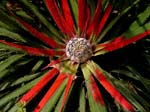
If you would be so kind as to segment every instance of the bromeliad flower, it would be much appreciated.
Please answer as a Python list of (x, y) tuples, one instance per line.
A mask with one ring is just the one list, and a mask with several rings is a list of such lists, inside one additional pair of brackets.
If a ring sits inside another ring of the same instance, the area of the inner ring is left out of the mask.
[[(4, 8), (0, 10), (3, 18), (0, 21), (0, 31), (0, 35), (2, 35), (0, 41), (2, 49), (0, 50), (6, 53), (8, 57), (4, 56), (1, 60), (3, 60), (0, 64), (1, 68), (0, 69), (1, 73), (0, 78), (6, 80), (5, 83), (2, 83), (3, 87), (1, 90), (4, 94), (0, 94), (0, 106), (6, 106), (3, 110), (12, 112), (21, 111), (26, 111), (43, 112), (49, 112), (54, 111), (58, 112), (67, 111), (71, 112), (78, 109), (81, 112), (85, 112), (89, 111), (94, 112), (101, 112), (123, 110), (131, 112), (137, 110), (143, 112), (150, 110), (150, 105), (142, 98), (138, 92), (140, 91), (138, 87), (134, 87), (134, 80), (131, 84), (129, 79), (123, 81), (124, 77), (117, 77), (117, 78), (107, 71), (102, 67), (100, 67), (98, 58), (114, 51), (120, 49), (149, 35), (150, 35), (150, 23), (148, 19), (150, 16), (149, 12), (150, 8), (148, 5), (134, 17), (134, 20), (130, 19), (133, 15), (127, 16), (132, 13), (132, 8), (139, 4), (140, 0), (132, 0), (133, 4), (125, 3), (123, 9), (117, 1), (99, 0), (45, 0), (44, 6), (43, 1), (39, 0), (38, 2), (25, 0), (20, 0), (16, 3), (7, 2), (7, 12)], [(11, 73), (16, 77), (20, 77), (15, 82), (11, 83), (4, 78)], [(18, 76), (16, 71), (18, 71), (25, 65), (24, 71), (18, 73), (24, 76)], [(128, 18), (128, 24), (125, 28), (121, 28), (122, 26)], [(79, 102), (72, 106), (73, 103), (69, 104), (69, 102), (74, 102), (75, 99)], [(8, 89), (18, 88), (20, 84), (20, 87), (12, 92)], [(50, 13), (50, 17), (46, 10), (45, 5)], [(125, 17), (125, 21), (118, 23)], [(28, 73), (29, 74), (38, 73), (33, 75), (24, 75)], [(12, 4), (17, 6), (12, 9)], [(18, 103), (14, 106), (12, 106), (14, 102)], [(139, 75), (138, 78), (145, 78)], [(142, 104), (138, 101), (143, 101), (143, 104)], [(10, 13), (9, 16), (5, 13)], [(119, 28), (114, 30), (113, 28)], [(128, 76), (131, 78), (132, 80), (132, 76)], [(142, 83), (144, 87), (146, 85)], [(72, 98), (74, 95), (76, 98)], [(116, 27), (120, 25), (121, 27)]]

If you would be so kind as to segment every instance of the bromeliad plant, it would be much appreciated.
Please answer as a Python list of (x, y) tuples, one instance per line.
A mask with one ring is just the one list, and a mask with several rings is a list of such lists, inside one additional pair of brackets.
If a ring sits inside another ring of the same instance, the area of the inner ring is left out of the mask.
[[(142, 112), (148, 112), (150, 109), (150, 105), (146, 99), (150, 99), (149, 95), (150, 91), (150, 80), (140, 73), (126, 62), (127, 59), (118, 63), (122, 65), (115, 65), (106, 67), (108, 63), (103, 57), (108, 57), (110, 61), (114, 61), (114, 57), (120, 55), (114, 55), (112, 51), (113, 51), (117, 54), (126, 55), (122, 52), (131, 53), (130, 47), (135, 50), (140, 45), (142, 46), (147, 44), (140, 44), (140, 42), (149, 42), (150, 28), (150, 12), (149, 14), (150, 6), (149, 1), (139, 0), (123, 1), (111, 0), (113, 1), (105, 0), (46, 0), (44, 1), (40, 0), (34, 1), (24, 0), (10, 1), (4, 0), (1, 4), (0, 11), (1, 15), (0, 20), (0, 82), (0, 107), (2, 112), (22, 112), (26, 111), (31, 112), (49, 112), (53, 111), (58, 112), (71, 112), (75, 111), (86, 112), (107, 112), (126, 111), (131, 112), (135, 111)], [(143, 56), (150, 57), (148, 47), (146, 47), (147, 54)], [(139, 43), (134, 43), (141, 39), (142, 39)], [(143, 75), (147, 72), (143, 71)], [(130, 50), (128, 52), (124, 49)], [(118, 58), (116, 61), (121, 59)]]

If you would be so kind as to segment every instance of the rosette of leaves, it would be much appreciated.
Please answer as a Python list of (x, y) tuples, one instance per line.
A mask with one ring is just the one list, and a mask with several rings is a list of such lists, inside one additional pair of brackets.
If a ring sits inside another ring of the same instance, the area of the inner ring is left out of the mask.
[(149, 76), (150, 70), (150, 38), (150, 4), (149, 0), (67, 0), (9, 0), (0, 1), (0, 55), (0, 111), (3, 112), (59, 112), (111, 112), (121, 111), (135, 112), (149, 112), (150, 110), (149, 96), (150, 92), (150, 80)]

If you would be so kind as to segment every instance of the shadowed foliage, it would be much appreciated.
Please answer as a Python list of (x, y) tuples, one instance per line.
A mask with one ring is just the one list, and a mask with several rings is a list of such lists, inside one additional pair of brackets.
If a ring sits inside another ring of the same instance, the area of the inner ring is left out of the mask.
[(149, 112), (150, 110), (149, 96), (150, 92), (150, 25), (150, 0), (2, 0), (0, 3), (0, 65), (0, 111), (3, 112)]

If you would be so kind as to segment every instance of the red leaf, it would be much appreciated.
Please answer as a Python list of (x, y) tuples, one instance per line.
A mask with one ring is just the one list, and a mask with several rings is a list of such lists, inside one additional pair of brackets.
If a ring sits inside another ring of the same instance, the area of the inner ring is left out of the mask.
[(41, 70), (43, 70), (47, 69), (47, 68), (55, 66), (57, 64), (58, 64), (63, 61), (67, 59), (66, 56), (62, 56), (62, 57), (57, 58), (59, 59), (53, 60), (46, 66)]
[(62, 102), (61, 109), (60, 107), (60, 112), (62, 112), (66, 101), (69, 93), (69, 91), (71, 87), (73, 81), (75, 77), (74, 75), (70, 74), (69, 75), (68, 80), (65, 91), (64, 92), (64, 96)]
[(56, 68), (54, 68), (48, 72), (34, 87), (32, 87), (32, 89), (25, 94), (20, 100), (19, 102), (26, 102), (26, 103), (30, 101), (35, 95), (36, 97), (36, 93), (37, 95), (41, 89), (53, 78), (57, 75), (58, 71)]
[(94, 31), (94, 34), (97, 28), (96, 25), (98, 24), (96, 23), (100, 23), (99, 22), (101, 11), (101, 7), (102, 3), (101, 2), (103, 1), (99, 0), (98, 0), (97, 4), (97, 8), (96, 8), (94, 16), (91, 22), (87, 31), (87, 34), (89, 38), (92, 32), (93, 33)]
[(52, 38), (51, 38), (44, 34), (40, 32), (36, 29), (21, 19), (19, 17), (15, 16), (19, 23), (22, 25), (34, 36), (48, 45), (54, 48), (59, 46), (57, 44)]
[(34, 112), (40, 112), (41, 110), (48, 101), (59, 87), (67, 76), (66, 74), (59, 74), (59, 75), (51, 87), (43, 98), (35, 109)]
[(99, 47), (104, 47), (103, 50), (109, 51), (113, 51), (128, 45), (143, 38), (147, 35), (150, 35), (150, 30), (147, 31), (142, 33), (129, 39), (126, 39), (122, 36), (118, 37), (112, 41), (108, 43), (104, 44), (100, 44)]
[(68, 0), (61, 0), (62, 8), (63, 11), (62, 11), (64, 15), (65, 19), (67, 22), (67, 26), (65, 26), (70, 28), (73, 33), (74, 31), (74, 24), (72, 16), (68, 2)]
[(86, 19), (87, 18), (85, 12), (87, 12), (87, 5), (86, 0), (78, 0), (78, 27), (79, 27), (81, 32), (84, 30)]
[(87, 28), (89, 24), (91, 18), (90, 15), (90, 8), (88, 4), (86, 6), (86, 19), (83, 32), (84, 34), (84, 31), (87, 31)]
[(62, 14), (59, 9), (57, 5), (56, 0), (46, 0), (45, 2), (49, 11), (51, 14), (53, 18), (57, 25), (63, 33), (65, 33), (69, 35), (71, 35), (71, 30), (67, 24), (63, 16), (62, 15)]
[(97, 31), (93, 33), (96, 33), (97, 37), (102, 30), (105, 24), (106, 23), (109, 16), (112, 10), (112, 5), (109, 3), (107, 7), (104, 12), (104, 14), (99, 24), (95, 26), (97, 30)]
[(113, 85), (109, 82), (98, 68), (95, 70), (95, 71), (98, 81), (102, 84), (105, 89), (110, 93), (112, 97), (114, 97), (115, 100), (119, 103), (120, 103), (121, 106), (127, 110), (131, 112), (135, 111), (134, 110), (133, 107), (120, 93)]
[(86, 17), (84, 25), (81, 33), (81, 37), (85, 37), (86, 36), (86, 32), (91, 18), (90, 13), (90, 8), (88, 4), (86, 6), (86, 10), (85, 15)]
[(102, 96), (98, 87), (93, 77), (93, 75), (90, 75), (90, 89), (92, 93), (94, 100), (98, 102), (102, 105), (104, 105), (104, 102)]
[(31, 55), (36, 55), (40, 56), (44, 55), (45, 57), (45, 55), (50, 56), (59, 55), (63, 54), (60, 52), (56, 52), (53, 50), (49, 49), (35, 48), (22, 45), (15, 44), (10, 42), (7, 42), (3, 40), (0, 40), (0, 43), (2, 43), (10, 46), (16, 48), (23, 50), (27, 52)]

